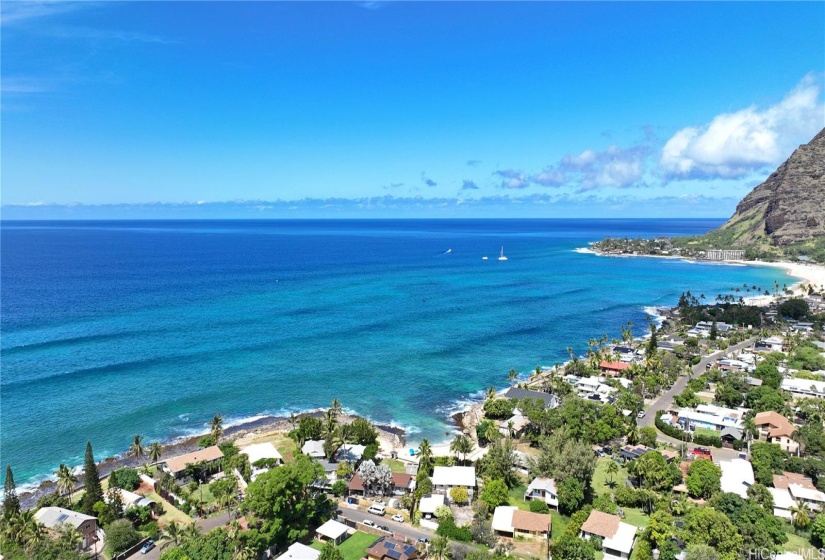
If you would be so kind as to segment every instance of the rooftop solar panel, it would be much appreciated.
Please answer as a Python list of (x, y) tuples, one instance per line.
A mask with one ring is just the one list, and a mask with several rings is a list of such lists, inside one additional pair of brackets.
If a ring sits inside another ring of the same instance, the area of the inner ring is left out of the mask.
[(409, 546), (405, 546), (404, 550), (404, 554), (408, 556), (412, 556), (416, 551), (415, 547), (411, 546), (407, 545)]
[(385, 540), (384, 545), (384, 547), (391, 550), (395, 548), (395, 544), (390, 542), (386, 542)]
[(395, 560), (399, 560), (401, 556), (401, 552), (394, 550), (388, 550), (387, 554), (392, 558)]

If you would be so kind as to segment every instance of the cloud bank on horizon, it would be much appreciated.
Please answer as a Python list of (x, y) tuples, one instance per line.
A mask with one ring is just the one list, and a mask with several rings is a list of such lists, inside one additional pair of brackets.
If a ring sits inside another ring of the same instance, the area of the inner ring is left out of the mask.
[[(621, 47), (622, 32), (610, 23), (613, 5), (385, 4), (370, 10), (348, 4), (302, 5), (267, 3), (231, 7), (217, 4), (32, 3), (4, 3), (0, 15), (8, 61), (2, 68), (3, 218), (183, 217), (532, 216), (622, 216), (725, 217), (740, 198), (825, 125), (824, 81), (821, 30), (807, 18), (761, 4), (742, 19), (742, 6), (705, 5), (694, 14), (681, 5), (633, 4), (624, 23), (642, 44)], [(658, 34), (646, 24), (697, 19), (725, 28), (734, 20), (743, 25), (726, 36), (708, 28), (704, 47), (679, 26)], [(781, 33), (746, 52), (736, 45), (766, 21), (800, 39), (799, 57), (789, 57)], [(553, 75), (535, 74), (533, 81), (502, 81), (497, 68), (517, 63), (529, 68), (554, 67)], [(492, 22), (499, 24), (507, 49), (477, 29)], [(417, 20), (430, 23), (426, 42), (414, 31)], [(174, 17), (191, 17), (191, 30), (173, 26)], [(671, 56), (672, 61), (646, 55), (644, 45)], [(821, 5), (793, 6), (797, 12), (825, 12)], [(213, 21), (228, 21), (223, 36), (214, 35)]]

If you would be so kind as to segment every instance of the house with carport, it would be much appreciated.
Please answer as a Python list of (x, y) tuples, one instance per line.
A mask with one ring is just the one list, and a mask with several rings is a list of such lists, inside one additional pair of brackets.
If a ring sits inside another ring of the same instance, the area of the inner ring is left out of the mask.
[(450, 497), (450, 491), (454, 488), (465, 488), (471, 501), (473, 496), (476, 485), (476, 472), (475, 467), (455, 466), (450, 467), (442, 466), (435, 466), (431, 480), (433, 489), (433, 493), (444, 494), (449, 503)]
[(635, 542), (637, 527), (623, 522), (619, 516), (605, 513), (594, 509), (588, 518), (582, 525), (580, 532), (580, 537), (589, 540), (594, 537), (600, 537), (602, 541), (602, 549), (604, 553), (604, 558), (608, 560), (619, 559), (629, 559)]
[(494, 511), (491, 528), (499, 536), (511, 538), (524, 538), (530, 540), (547, 539), (551, 531), (551, 516), (547, 514), (541, 514), (520, 510), (516, 507), (508, 506), (498, 506)]

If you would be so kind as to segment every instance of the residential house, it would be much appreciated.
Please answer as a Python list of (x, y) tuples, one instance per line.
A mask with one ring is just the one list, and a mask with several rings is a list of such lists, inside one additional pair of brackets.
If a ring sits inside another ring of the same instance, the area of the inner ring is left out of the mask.
[[(640, 457), (650, 451), (657, 451), (654, 449), (643, 445), (629, 446), (630, 445), (622, 447), (619, 451), (619, 456), (626, 461), (632, 461)], [(679, 452), (664, 450), (658, 452), (662, 454), (666, 461), (670, 462), (671, 461), (679, 456)]]
[(588, 518), (582, 526), (580, 532), (580, 537), (588, 540), (593, 537), (601, 537), (605, 560), (620, 559), (628, 559), (632, 552), (636, 534), (636, 527), (623, 522), (619, 516), (593, 510)]
[(542, 400), (547, 408), (557, 408), (560, 404), (559, 400), (555, 395), (543, 392), (523, 389), (515, 387), (510, 387), (503, 395), (504, 397), (512, 399), (526, 399), (524, 398), (538, 399)]
[(278, 557), (278, 560), (317, 560), (320, 555), (320, 551), (303, 544), (296, 542), (291, 545), (282, 555)]
[(365, 551), (365, 555), (368, 560), (414, 560), (418, 558), (418, 553), (415, 546), (385, 536), (378, 539)]
[(349, 537), (349, 526), (332, 519), (330, 519), (322, 525), (316, 530), (316, 539), (322, 542), (329, 542), (336, 546), (339, 545)]
[(506, 436), (514, 435), (518, 437), (530, 423), (530, 420), (517, 409), (516, 408), (513, 416), (506, 420), (498, 422), (499, 432)]
[(821, 511), (825, 510), (825, 493), (821, 492), (821, 491), (797, 484), (792, 483), (788, 485), (788, 491), (792, 499), (796, 502), (807, 504), (812, 511)]
[[(252, 480), (256, 479), (258, 475), (269, 470), (269, 466), (263, 466), (270, 463), (276, 466), (283, 464), (283, 458), (273, 444), (269, 442), (249, 445), (240, 449), (239, 453), (247, 455), (250, 464), (252, 468), (251, 475)], [(259, 466), (254, 465), (260, 462)]]
[(600, 366), (600, 370), (603, 375), (607, 377), (617, 377), (621, 376), (623, 372), (631, 367), (630, 363), (619, 362), (601, 361)]
[(733, 427), (726, 427), (721, 431), (720, 436), (722, 442), (728, 446), (733, 446), (734, 441), (741, 441), (743, 437), (743, 430)]
[(783, 471), (784, 472), (780, 475), (773, 474), (773, 486), (776, 488), (787, 490), (790, 484), (794, 484), (813, 489), (817, 489), (813, 483), (812, 479), (802, 474)]
[(825, 398), (825, 381), (819, 381), (796, 378), (790, 378), (788, 379), (783, 379), (781, 383), (781, 389), (792, 393), (794, 397), (799, 398), (811, 397), (818, 398)]
[(324, 451), (324, 440), (308, 440), (302, 445), (301, 452), (304, 454), (317, 459), (325, 458), (326, 455)]
[(730, 409), (713, 405), (706, 404), (702, 404), (694, 409), (686, 407), (681, 409), (678, 414), (678, 422), (687, 428), (705, 428), (720, 431), (727, 427), (734, 427), (742, 430), (744, 415), (748, 410), (744, 408)]
[(790, 494), (787, 488), (769, 488), (768, 489), (773, 499), (773, 515), (790, 521), (792, 518), (791, 508), (796, 507), (796, 503)]
[(361, 459), (366, 448), (364, 445), (350, 444), (343, 444), (336, 453), (336, 460), (340, 462), (342, 461), (346, 461), (353, 464), (357, 464)]
[(746, 460), (737, 458), (725, 461), (720, 461), (719, 465), (722, 471), (721, 484), (721, 488), (722, 492), (729, 492), (737, 494), (747, 500), (747, 489), (753, 485), (755, 481), (753, 469), (751, 463)]
[(80, 549), (84, 550), (94, 545), (97, 541), (98, 526), (96, 517), (90, 516), (64, 508), (56, 507), (42, 507), (34, 515), (35, 520), (43, 525), (48, 529), (52, 531), (57, 531), (63, 526), (69, 526), (77, 530), (81, 536)]
[[(157, 502), (152, 499), (123, 489), (110, 487), (119, 493), (124, 507), (124, 512), (134, 507), (147, 507), (154, 508)], [(104, 496), (104, 501), (109, 504), (109, 493), (107, 492)]]
[(449, 493), (453, 488), (462, 487), (466, 489), (471, 499), (476, 485), (476, 474), (475, 467), (455, 466), (451, 467), (439, 466), (435, 466), (431, 480), (434, 493), (444, 494), (449, 502)]
[(800, 445), (793, 440), (793, 436), (797, 429), (787, 418), (775, 411), (759, 412), (754, 417), (754, 423), (759, 431), (759, 438), (767, 442), (777, 444), (781, 449), (790, 453), (796, 453)]
[(784, 341), (782, 337), (774, 336), (762, 339), (756, 342), (754, 346), (754, 352), (782, 352), (783, 350)]
[(516, 507), (506, 506), (498, 506), (494, 512), (492, 522), (492, 530), (500, 536), (512, 538), (521, 537), (527, 539), (547, 539), (551, 530), (551, 516), (547, 514), (540, 514), (520, 510)]
[(524, 496), (525, 501), (536, 499), (543, 501), (549, 506), (558, 509), (558, 493), (556, 484), (553, 478), (537, 477), (532, 480), (526, 490)]
[(220, 469), (222, 459), (224, 455), (218, 446), (211, 446), (196, 451), (160, 461), (160, 468), (171, 474), (177, 479), (181, 479), (186, 478), (186, 467), (191, 464), (203, 463), (207, 466), (208, 472), (215, 472)]
[(429, 519), (434, 515), (436, 509), (441, 506), (445, 505), (445, 496), (442, 494), (431, 494), (422, 497), (419, 502), (418, 510), (424, 518)]
[(404, 495), (413, 492), (416, 486), (416, 482), (411, 474), (404, 473), (392, 472), (393, 485), (393, 489), (392, 493), (396, 495)]

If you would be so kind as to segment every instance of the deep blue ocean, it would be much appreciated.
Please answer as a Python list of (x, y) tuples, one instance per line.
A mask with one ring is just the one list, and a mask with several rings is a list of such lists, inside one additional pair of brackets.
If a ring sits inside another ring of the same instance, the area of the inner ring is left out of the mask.
[[(325, 407), (337, 397), (347, 409), (381, 422), (405, 427), (413, 443), (423, 437), (440, 442), (452, 428), (449, 415), (489, 385), (504, 386), (509, 368), (524, 371), (566, 360), (568, 345), (583, 354), (589, 337), (620, 337), (620, 327), (632, 320), (641, 335), (646, 317), (645, 306), (674, 305), (684, 289), (714, 297), (744, 283), (768, 287), (788, 280), (779, 269), (689, 263), (677, 260), (605, 258), (573, 251), (605, 236), (685, 235), (706, 232), (723, 220), (352, 220), (344, 221), (212, 221), (2, 222), (2, 337), (0, 454), (14, 469), (18, 484), (37, 480), (54, 471), (59, 463), (80, 464), (87, 439), (92, 441), (97, 459), (125, 451), (135, 433), (161, 441), (207, 430), (205, 424), (217, 411), (230, 420)], [(509, 261), (497, 261), (502, 245)]]

